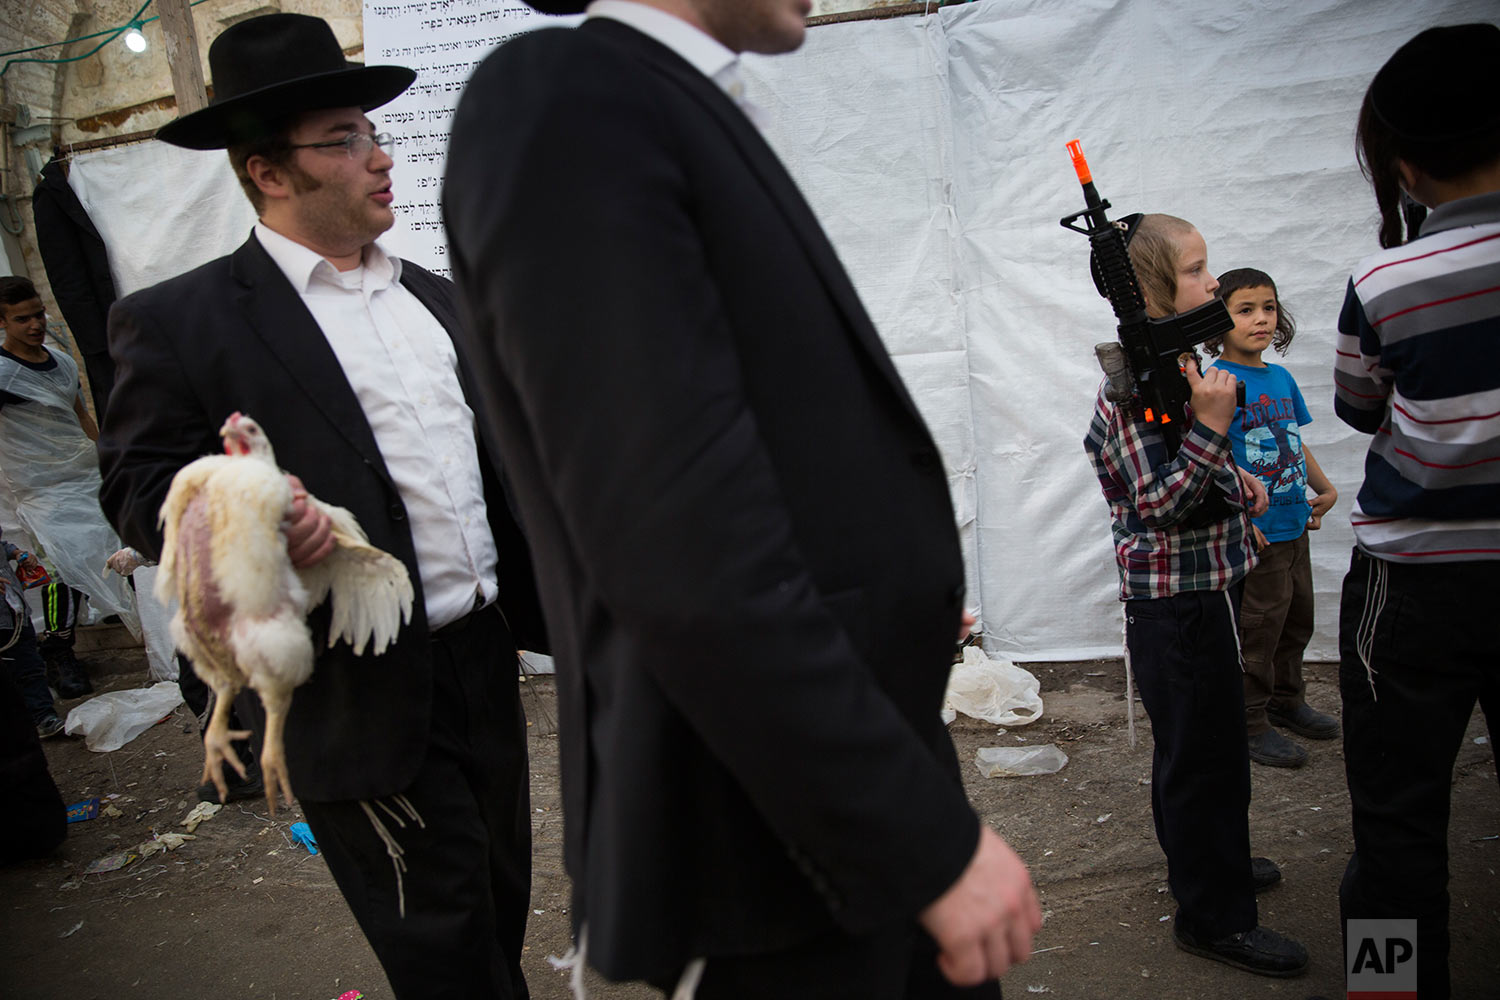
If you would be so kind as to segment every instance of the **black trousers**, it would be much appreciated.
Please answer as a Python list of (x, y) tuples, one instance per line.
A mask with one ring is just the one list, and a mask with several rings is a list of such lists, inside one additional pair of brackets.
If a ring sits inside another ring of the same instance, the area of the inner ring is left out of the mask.
[(1341, 918), (1416, 918), (1418, 991), (1423, 1000), (1440, 1000), (1449, 996), (1449, 913), (1447, 836), (1454, 762), (1477, 700), (1483, 706), (1493, 743), (1500, 704), (1500, 633), (1492, 623), (1500, 602), (1500, 560), (1416, 565), (1373, 559), (1355, 550), (1342, 590), (1339, 645), (1346, 773), (1351, 799), (1355, 848), (1340, 887)]
[(515, 646), (498, 611), (492, 606), (435, 635), (432, 641), (434, 692), (431, 735), (426, 758), (413, 784), (401, 792), (422, 820), (418, 825), (392, 796), (369, 804), (405, 854), (400, 894), (391, 857), (365, 809), (356, 801), (300, 803), (333, 876), (384, 969), (396, 996), (405, 1000), (522, 1000), (529, 996), (519, 963), (529, 905), (531, 825), (525, 723), (518, 687)]
[[(967, 989), (955, 986), (943, 978), (936, 965), (937, 945), (916, 923), (859, 938), (833, 932), (797, 947), (769, 954), (712, 958), (707, 961), (694, 1000), (930, 1000), (1001, 1000), (1001, 990), (998, 981)], [(670, 997), (675, 983), (656, 983)]]
[(1238, 606), (1239, 586), (1228, 591), (1190, 592), (1163, 598), (1126, 601), (1128, 647), (1133, 673), (1152, 724), (1154, 747), (1151, 791), (1156, 834), (1168, 861), (1169, 884), (1179, 907), (1177, 922), (1196, 937), (1214, 939), (1253, 928), (1259, 922), (1251, 878), (1248, 809), (1251, 791), (1248, 750), (1244, 733), (1244, 697), (1233, 605)]
[(67, 828), (66, 807), (50, 772), (36, 732), (32, 714), (7, 671), (0, 671), (0, 801), (5, 802), (5, 821), (0, 824), (0, 866), (48, 854), (65, 839)]

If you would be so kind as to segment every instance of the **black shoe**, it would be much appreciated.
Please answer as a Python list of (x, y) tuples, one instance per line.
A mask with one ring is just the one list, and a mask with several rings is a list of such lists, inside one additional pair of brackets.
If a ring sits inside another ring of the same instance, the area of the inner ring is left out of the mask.
[(1218, 961), (1255, 974), (1278, 978), (1289, 978), (1305, 973), (1309, 963), (1308, 953), (1301, 944), (1273, 930), (1260, 926), (1211, 941), (1201, 940), (1178, 925), (1174, 926), (1174, 939), (1179, 948), (1192, 954)]
[(1307, 751), (1275, 730), (1271, 729), (1263, 733), (1248, 737), (1249, 758), (1266, 766), (1294, 768), (1304, 765), (1307, 761), (1309, 756)]
[(84, 667), (76, 658), (70, 647), (47, 658), (46, 669), (47, 681), (63, 699), (77, 698), (90, 693), (94, 690)]
[(1331, 716), (1317, 711), (1304, 703), (1288, 713), (1267, 708), (1267, 717), (1272, 724), (1289, 730), (1305, 738), (1322, 740), (1337, 738), (1340, 734), (1340, 723)]
[(42, 739), (48, 739), (63, 735), (65, 728), (64, 722), (54, 713), (50, 713), (35, 724), (38, 737)]
[(1251, 868), (1253, 888), (1254, 892), (1259, 893), (1279, 883), (1282, 878), (1281, 870), (1274, 862), (1267, 858), (1257, 857), (1251, 859)]
[(246, 777), (242, 778), (228, 765), (224, 766), (227, 794), (227, 798), (221, 803), (216, 787), (210, 782), (198, 787), (198, 800), (222, 805), (228, 802), (264, 797), (265, 792), (263, 780), (259, 765), (252, 759), (246, 765)]

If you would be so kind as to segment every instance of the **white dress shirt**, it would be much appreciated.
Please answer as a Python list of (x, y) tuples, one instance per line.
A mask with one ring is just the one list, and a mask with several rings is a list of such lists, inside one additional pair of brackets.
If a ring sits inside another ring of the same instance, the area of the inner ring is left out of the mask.
[(497, 553), (488, 522), (479, 468), (473, 416), (457, 379), (457, 356), (446, 330), (399, 280), (401, 261), (371, 243), (359, 268), (341, 272), (316, 252), (258, 223), (254, 234), (307, 306), (333, 350), (361, 406), (389, 472), (405, 506), (413, 540), (429, 626), (434, 629), (454, 621), (496, 598)]
[(682, 19), (651, 6), (629, 0), (593, 0), (586, 9), (586, 18), (604, 17), (624, 23), (668, 47), (709, 78), (735, 102), (758, 127), (764, 123), (765, 115), (762, 109), (748, 101), (737, 54), (709, 35)]

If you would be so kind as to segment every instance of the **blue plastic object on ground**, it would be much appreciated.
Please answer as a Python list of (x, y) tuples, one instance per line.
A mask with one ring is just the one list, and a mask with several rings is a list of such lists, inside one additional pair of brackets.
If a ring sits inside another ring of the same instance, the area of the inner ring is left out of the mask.
[(316, 839), (306, 822), (299, 822), (291, 825), (289, 831), (294, 840), (306, 847), (310, 853), (315, 855), (319, 853)]
[(67, 824), (95, 819), (99, 811), (100, 800), (97, 796), (67, 806)]

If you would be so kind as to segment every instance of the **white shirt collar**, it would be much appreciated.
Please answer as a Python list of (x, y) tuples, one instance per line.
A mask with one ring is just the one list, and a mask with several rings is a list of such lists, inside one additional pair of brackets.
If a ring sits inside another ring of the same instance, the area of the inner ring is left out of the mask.
[[(631, 0), (594, 0), (587, 7), (586, 18), (605, 17), (624, 23), (668, 47), (726, 91), (738, 77), (737, 73), (725, 73), (732, 68), (737, 69), (738, 57), (734, 52), (703, 31), (683, 20), (654, 7)], [(738, 100), (740, 95), (730, 94)]]
[[(321, 274), (329, 283), (340, 284), (337, 269), (320, 254), (257, 221), (253, 232), (263, 248), (287, 278), (299, 295), (306, 295), (314, 278)], [(363, 265), (368, 275), (383, 285), (399, 281), (401, 272), (401, 259), (385, 252), (378, 242), (373, 242), (363, 251)]]

